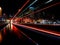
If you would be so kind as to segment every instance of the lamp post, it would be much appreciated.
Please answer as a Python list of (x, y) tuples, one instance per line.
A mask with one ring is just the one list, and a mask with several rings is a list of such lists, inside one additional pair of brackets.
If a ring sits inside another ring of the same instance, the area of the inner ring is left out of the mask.
[(2, 15), (2, 8), (0, 6), (0, 18)]

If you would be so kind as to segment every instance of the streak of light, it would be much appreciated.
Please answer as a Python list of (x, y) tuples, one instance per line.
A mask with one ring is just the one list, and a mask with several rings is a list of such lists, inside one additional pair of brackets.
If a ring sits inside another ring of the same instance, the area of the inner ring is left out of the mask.
[(3, 38), (1, 33), (2, 33), (3, 30), (3, 34), (5, 37), (6, 33), (6, 29), (8, 25), (6, 25), (2, 30), (1, 28), (0, 35), (1, 40), (0, 38), (0, 44), (2, 42)]
[(2, 41), (2, 33), (0, 31), (0, 44)]
[(1, 32), (3, 31), (3, 35), (6, 35), (6, 27), (9, 25), (6, 25), (2, 30), (1, 28), (0, 35), (0, 39), (1, 37), (0, 41), (1, 39), (0, 44), (3, 39)]
[(22, 10), (29, 2), (31, 0), (27, 0), (26, 2), (18, 11), (14, 16), (12, 19), (14, 19)]
[(28, 8), (37, 2), (39, 0), (36, 0), (32, 2), (27, 8), (21, 12), (21, 15), (24, 11), (28, 10), (27, 9)]
[(16, 27), (13, 25), (13, 30), (20, 39), (22, 37), (21, 33), (22, 34), (25, 36), (31, 41), (35, 44), (39, 44), (37, 43), (24, 33)]
[(17, 31), (20, 29), (16, 28), (13, 24), (12, 26), (13, 28), (12, 29), (16, 35), (17, 35), (19, 39), (22, 38), (22, 35), (20, 31)]
[(9, 22), (7, 26), (4, 28), (8, 28), (11, 32), (12, 29), (12, 26), (13, 20), (9, 20)]
[(31, 29), (42, 32), (49, 34), (55, 35), (56, 36), (60, 36), (60, 33), (53, 31), (48, 30), (39, 28), (40, 29), (32, 27), (24, 25), (14, 23), (16, 24), (13, 25), (17, 25), (23, 27), (30, 29)]
[(47, 25), (49, 24), (44, 24), (42, 25), (53, 26), (60, 26), (60, 24), (53, 24)]
[(3, 33), (4, 31), (4, 35), (6, 35), (6, 28), (4, 28)]
[(52, 2), (54, 0), (50, 0), (46, 2), (44, 3), (46, 4)]
[(12, 26), (13, 20), (11, 20), (11, 25), (10, 23), (11, 29), (12, 31)]
[(28, 7), (29, 7), (36, 3), (38, 0), (35, 0), (35, 1), (31, 3)]
[(56, 3), (51, 5), (44, 8), (38, 10), (29, 14), (25, 16), (24, 17), (28, 16), (32, 14), (40, 12), (47, 9), (57, 5), (60, 4), (60, 2), (58, 2)]
[(6, 28), (10, 30), (11, 28), (10, 23), (4, 28)]

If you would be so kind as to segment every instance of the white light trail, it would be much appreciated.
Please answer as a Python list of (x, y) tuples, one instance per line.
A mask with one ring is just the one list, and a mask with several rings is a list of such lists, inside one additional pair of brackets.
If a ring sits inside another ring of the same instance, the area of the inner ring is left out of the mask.
[(46, 4), (52, 2), (54, 0), (50, 0), (46, 2), (44, 3)]

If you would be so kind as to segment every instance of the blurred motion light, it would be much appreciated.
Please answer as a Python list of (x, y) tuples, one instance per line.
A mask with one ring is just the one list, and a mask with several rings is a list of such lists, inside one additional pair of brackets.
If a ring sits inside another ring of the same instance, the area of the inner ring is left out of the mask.
[(2, 41), (2, 35), (0, 31), (0, 44)]
[(0, 18), (2, 15), (2, 8), (0, 6)]
[(33, 10), (34, 10), (34, 7), (31, 7), (28, 9)]
[(1, 6), (0, 9), (1, 11)]
[(54, 0), (50, 0), (46, 2), (45, 3), (45, 4), (49, 3)]
[(21, 13), (22, 15), (24, 11), (25, 11), (37, 2), (39, 0), (35, 0), (26, 8), (24, 8), (26, 9), (22, 11)]
[(10, 23), (10, 20), (6, 20), (6, 23)]

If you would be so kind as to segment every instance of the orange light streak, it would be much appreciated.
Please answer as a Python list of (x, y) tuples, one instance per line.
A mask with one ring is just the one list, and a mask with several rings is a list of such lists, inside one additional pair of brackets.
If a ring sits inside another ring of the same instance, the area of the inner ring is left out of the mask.
[(2, 33), (0, 31), (0, 44), (2, 41)]

